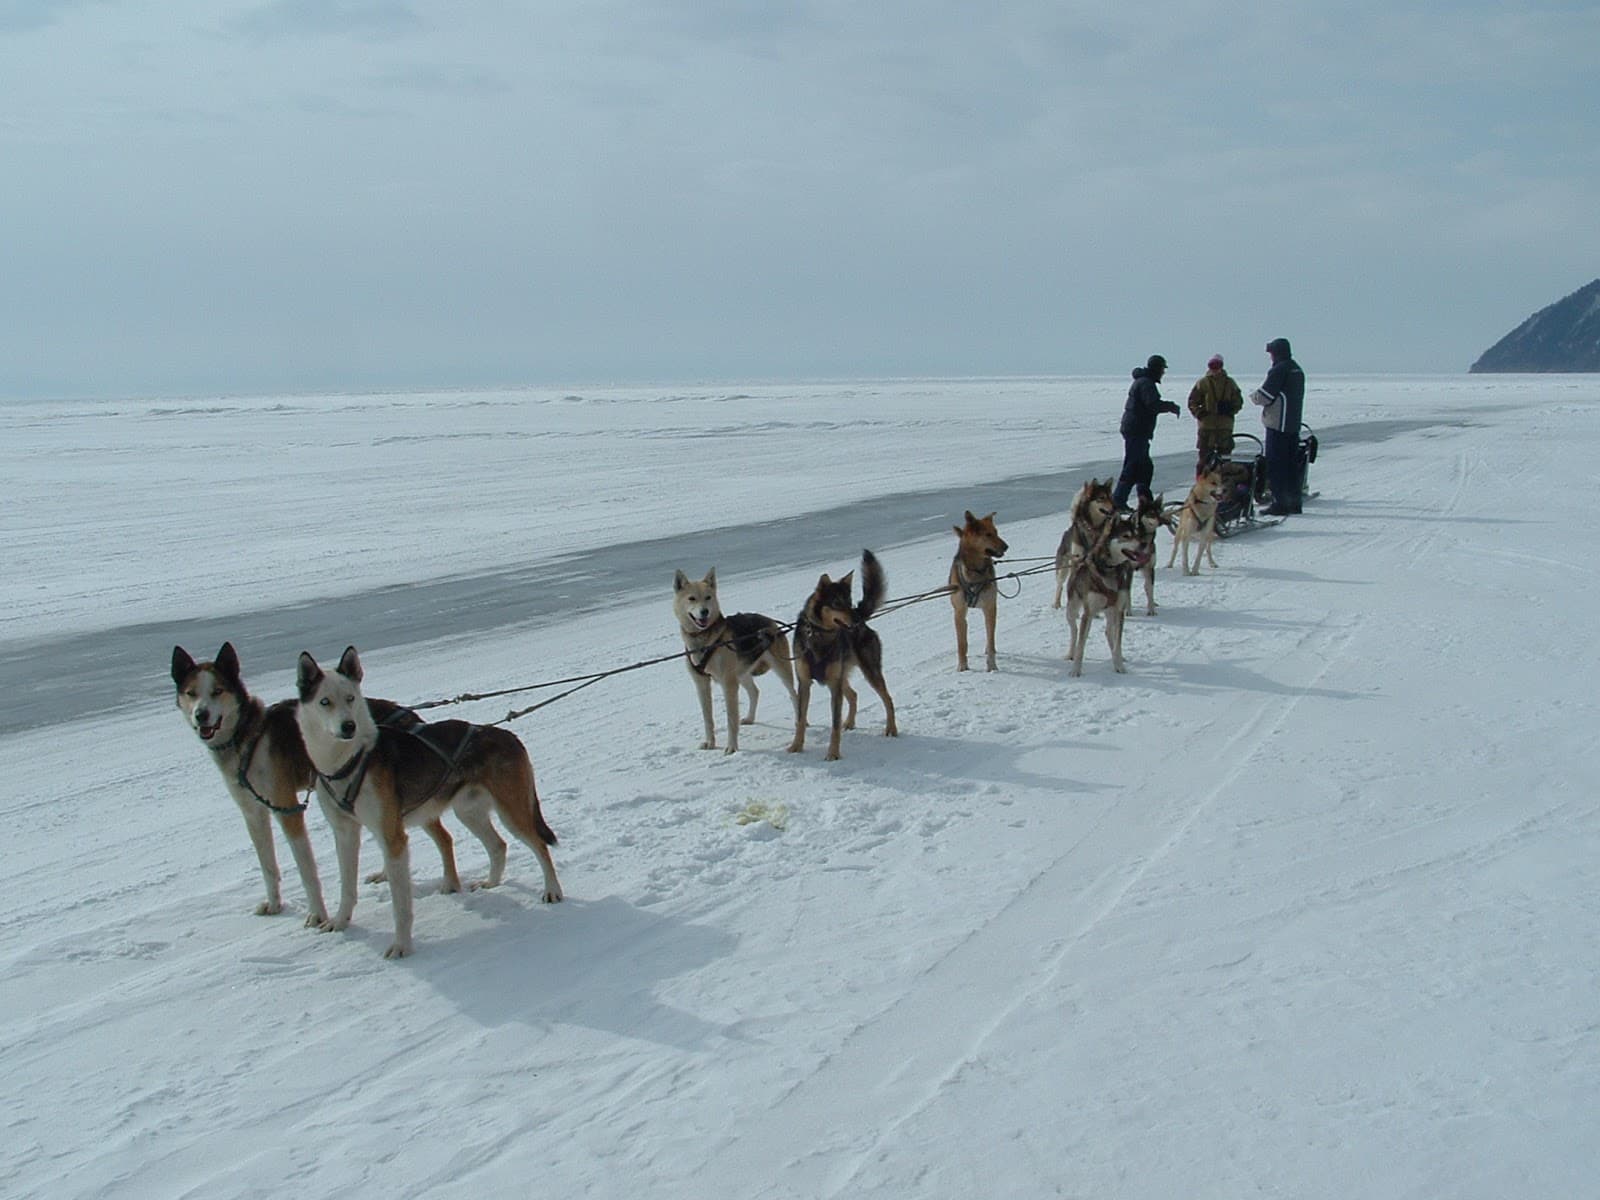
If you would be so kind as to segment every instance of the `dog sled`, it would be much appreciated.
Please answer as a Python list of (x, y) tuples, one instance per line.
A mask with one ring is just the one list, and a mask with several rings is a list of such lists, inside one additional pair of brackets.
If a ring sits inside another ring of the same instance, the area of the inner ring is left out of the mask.
[(1215, 518), (1216, 535), (1225, 538), (1246, 530), (1280, 523), (1281, 518), (1265, 518), (1257, 514), (1257, 506), (1267, 503), (1268, 487), (1264, 443), (1259, 437), (1248, 433), (1235, 433), (1233, 453), (1218, 460), (1218, 468), (1223, 484), (1223, 494), (1218, 500)]
[[(1218, 504), (1215, 520), (1217, 535), (1225, 538), (1239, 532), (1279, 524), (1283, 518), (1265, 516), (1258, 510), (1268, 508), (1272, 502), (1263, 440), (1250, 433), (1234, 433), (1235, 448), (1231, 454), (1218, 460), (1218, 467), (1223, 479), (1224, 493)], [(1318, 444), (1315, 432), (1303, 424), (1296, 455), (1302, 499), (1315, 496), (1309, 489), (1309, 466), (1316, 461)]]

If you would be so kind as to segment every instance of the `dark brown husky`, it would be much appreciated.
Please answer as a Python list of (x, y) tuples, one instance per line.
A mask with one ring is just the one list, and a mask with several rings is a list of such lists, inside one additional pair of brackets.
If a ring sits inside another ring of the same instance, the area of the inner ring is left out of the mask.
[(1068, 527), (1062, 536), (1055, 557), (1055, 588), (1051, 607), (1061, 608), (1063, 589), (1070, 571), (1094, 546), (1098, 545), (1115, 509), (1113, 494), (1114, 479), (1108, 478), (1104, 482), (1091, 478), (1082, 485), (1071, 506)]
[(975, 607), (983, 613), (986, 633), (986, 671), (996, 671), (995, 640), (997, 612), (997, 583), (994, 562), (1008, 551), (1008, 544), (999, 536), (994, 520), (995, 512), (979, 519), (970, 511), (965, 511), (965, 526), (953, 526), (959, 540), (947, 581), (954, 613), (958, 658), (958, 671), (968, 671), (968, 610)]
[[(868, 550), (862, 551), (862, 598), (860, 604), (852, 604), (853, 571), (836, 581), (824, 573), (798, 617), (794, 635), (795, 662), (798, 688), (795, 737), (788, 750), (798, 753), (804, 749), (810, 691), (813, 679), (824, 683), (831, 691), (831, 735), (826, 760), (839, 759), (841, 729), (854, 729), (858, 695), (848, 682), (850, 671), (857, 666), (884, 703), (886, 711), (885, 736), (897, 736), (895, 708), (883, 677), (881, 641), (865, 623), (883, 602), (887, 579), (876, 557)], [(842, 712), (847, 699), (849, 713)]]

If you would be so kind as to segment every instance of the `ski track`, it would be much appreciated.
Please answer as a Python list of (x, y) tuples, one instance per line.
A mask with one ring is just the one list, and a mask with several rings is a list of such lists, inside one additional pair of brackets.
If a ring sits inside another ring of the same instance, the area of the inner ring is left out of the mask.
[[(751, 1195), (807, 1196), (848, 1194), (862, 1169), (901, 1126), (926, 1107), (952, 1079), (980, 1058), (985, 1042), (1009, 1016), (1051, 988), (1099, 924), (1118, 907), (1155, 864), (1166, 857), (1213, 802), (1250, 769), (1252, 750), (1287, 724), (1298, 701), (1282, 705), (1264, 700), (1232, 736), (1216, 746), (1206, 774), (1221, 776), (1190, 805), (1179, 802), (1142, 815), (1129, 802), (1106, 809), (1088, 834), (1040, 872), (1002, 909), (930, 965), (887, 1008), (853, 1031), (846, 1043), (811, 1076), (788, 1091), (757, 1125), (741, 1127), (739, 1141), (696, 1182), (716, 1194), (730, 1194), (757, 1178), (775, 1182)], [(1321, 630), (1301, 642), (1309, 660), (1322, 663), (1305, 685), (1312, 688), (1349, 644), (1349, 632)], [(951, 1051), (943, 1038), (931, 1043), (926, 1032), (943, 1024), (948, 1035), (952, 1012), (960, 1012), (961, 1043)], [(1066, 927), (1055, 947), (1038, 947), (1029, 932), (1053, 921)], [(771, 1146), (808, 1146), (804, 1157), (772, 1162)], [(1009, 980), (1005, 994), (973, 993), (972, 981)], [(898, 1064), (890, 1080), (878, 1076), (884, 1063)]]

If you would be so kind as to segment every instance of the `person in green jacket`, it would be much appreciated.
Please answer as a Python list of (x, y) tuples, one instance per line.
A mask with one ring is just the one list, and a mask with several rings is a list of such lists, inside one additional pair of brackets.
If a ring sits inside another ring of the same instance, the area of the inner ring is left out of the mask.
[(1188, 399), (1188, 409), (1198, 422), (1197, 448), (1198, 452), (1197, 471), (1202, 470), (1211, 454), (1227, 458), (1234, 449), (1233, 427), (1235, 415), (1242, 409), (1243, 398), (1240, 386), (1224, 371), (1224, 360), (1220, 354), (1214, 354), (1207, 363), (1207, 373), (1193, 386)]

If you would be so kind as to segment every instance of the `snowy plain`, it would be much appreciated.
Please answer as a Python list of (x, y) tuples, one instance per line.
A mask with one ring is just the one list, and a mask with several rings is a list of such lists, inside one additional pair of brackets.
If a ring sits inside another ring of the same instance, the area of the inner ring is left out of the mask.
[[(1159, 616), (1129, 620), (1127, 675), (1113, 674), (1097, 627), (1079, 680), (1066, 676), (1066, 629), (1043, 573), (1006, 584), (996, 673), (957, 674), (948, 602), (917, 603), (877, 619), (902, 736), (888, 740), (870, 691), (839, 763), (822, 762), (816, 699), (808, 752), (791, 756), (788, 699), (771, 684), (736, 756), (703, 751), (692, 684), (676, 661), (614, 677), (511, 724), (533, 753), (567, 902), (541, 906), (534, 858), (516, 845), (501, 889), (447, 897), (425, 838), (415, 844), (417, 954), (390, 963), (387, 887), (366, 883), (348, 933), (308, 932), (294, 866), (280, 847), (287, 912), (257, 918), (260, 882), (238, 813), (171, 702), (166, 645), (151, 646), (149, 702), (107, 716), (1, 737), (0, 1195), (24, 1197), (1229, 1197), (1580, 1197), (1600, 1179), (1600, 794), (1595, 763), (1594, 563), (1585, 540), (1600, 493), (1600, 377), (1313, 378), (1306, 413), (1313, 426), (1423, 416), (1432, 427), (1354, 447), (1324, 442), (1305, 515), (1219, 544), (1215, 572), (1158, 571)], [(716, 530), (939, 484), (988, 481), (1116, 454), (1120, 379), (1033, 379), (0, 404), (1, 643), (243, 610), (523, 562), (663, 532), (709, 531), (692, 561), (661, 563), (660, 588), (577, 618), (366, 654), (369, 690), (411, 703), (618, 667), (679, 649), (668, 606), (672, 573), (717, 563)], [(957, 510), (877, 543), (895, 598), (943, 584)], [(807, 569), (721, 579), (725, 606), (791, 619), (819, 573), (851, 570), (860, 545)], [(1055, 549), (1070, 496), (1056, 518), (999, 524), (1019, 571)], [(247, 681), (269, 701), (291, 693), (292, 661), (261, 661), (239, 643)], [(338, 885), (330, 837), (317, 812), (309, 815), (326, 890)], [(1193, 444), (1188, 418), (1161, 423), (1158, 454)], [(537, 693), (447, 711), (491, 721)], [(457, 829), (463, 877), (482, 871), (482, 852)]]

